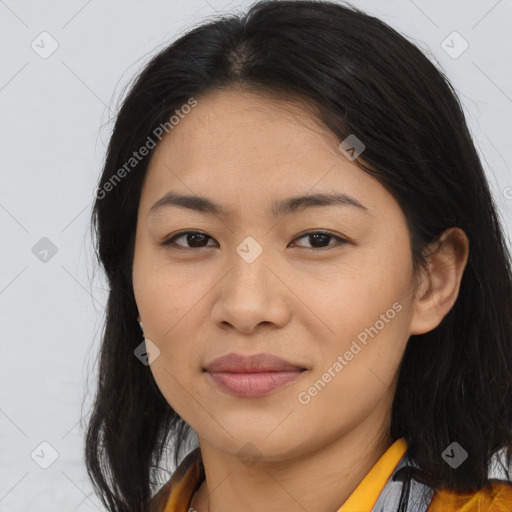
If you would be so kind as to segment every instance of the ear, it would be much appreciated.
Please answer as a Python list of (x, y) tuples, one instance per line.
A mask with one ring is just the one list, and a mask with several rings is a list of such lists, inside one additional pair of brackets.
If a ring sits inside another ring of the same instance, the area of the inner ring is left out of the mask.
[(438, 240), (429, 246), (427, 255), (428, 272), (423, 271), (419, 279), (416, 295), (414, 301), (410, 327), (410, 335), (422, 334), (430, 331), (439, 325), (444, 317), (451, 309), (457, 298), (463, 273), (467, 263), (469, 251), (469, 241), (464, 231), (456, 227), (445, 230)]

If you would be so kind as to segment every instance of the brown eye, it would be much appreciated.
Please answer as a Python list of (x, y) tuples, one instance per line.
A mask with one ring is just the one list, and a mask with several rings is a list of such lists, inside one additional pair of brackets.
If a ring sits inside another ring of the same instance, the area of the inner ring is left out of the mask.
[[(213, 240), (212, 238), (204, 233), (195, 231), (188, 231), (179, 233), (161, 243), (160, 245), (165, 246), (172, 246), (174, 245), (180, 248), (189, 249), (208, 247), (205, 243), (209, 239)], [(190, 245), (177, 244), (176, 241), (182, 238), (185, 240), (185, 243)]]
[[(211, 237), (204, 233), (196, 231), (186, 231), (174, 235), (170, 238), (159, 244), (170, 248), (187, 249), (200, 249), (213, 246), (207, 244), (208, 240), (215, 240)], [(349, 242), (341, 237), (328, 232), (320, 231), (312, 231), (302, 235), (294, 240), (291, 244), (296, 245), (295, 240), (307, 239), (311, 246), (297, 246), (303, 248), (320, 250), (338, 246)], [(185, 243), (176, 243), (178, 239), (183, 239)], [(330, 243), (333, 239), (336, 243)]]
[[(311, 245), (310, 247), (306, 247), (304, 248), (321, 249), (330, 248), (331, 246), (335, 246), (340, 245), (348, 241), (336, 235), (327, 232), (319, 231), (313, 231), (304, 234), (294, 240), (299, 240), (303, 238), (307, 238)], [(335, 239), (338, 243), (333, 245), (328, 243), (331, 239)]]

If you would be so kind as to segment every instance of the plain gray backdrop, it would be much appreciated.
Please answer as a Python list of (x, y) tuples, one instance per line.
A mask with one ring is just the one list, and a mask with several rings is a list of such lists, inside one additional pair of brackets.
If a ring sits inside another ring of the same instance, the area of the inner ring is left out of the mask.
[[(95, 360), (106, 297), (102, 273), (93, 275), (95, 268), (89, 233), (89, 222), (94, 190), (102, 165), (113, 116), (125, 85), (159, 49), (209, 16), (245, 10), (252, 2), (213, 0), (123, 1), (83, 0), (40, 2), (33, 0), (0, 0), (0, 35), (2, 62), (0, 71), (1, 155), (0, 220), (1, 226), (0, 297), (2, 353), (0, 360), (0, 511), (17, 512), (103, 511), (86, 475), (82, 454), (83, 429), (95, 388)], [(416, 44), (447, 74), (461, 99), (509, 238), (512, 231), (512, 177), (509, 167), (512, 157), (511, 129), (512, 105), (512, 0), (411, 1), (353, 0), (352, 4), (384, 20)]]

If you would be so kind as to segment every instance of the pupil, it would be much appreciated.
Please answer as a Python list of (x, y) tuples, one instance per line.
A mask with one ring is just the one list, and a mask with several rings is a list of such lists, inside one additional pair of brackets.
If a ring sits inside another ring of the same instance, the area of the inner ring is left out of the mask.
[(312, 246), (315, 246), (315, 243), (311, 243), (312, 240), (320, 241), (320, 245), (322, 245), (322, 240), (327, 243), (330, 236), (331, 235), (324, 234), (320, 234), (316, 233), (318, 234), (309, 235), (310, 239), (310, 242)]
[(203, 240), (206, 236), (206, 235), (200, 233), (196, 233), (194, 234), (189, 234), (187, 237), (188, 240), (187, 241), (191, 247), (200, 247), (201, 241), (199, 240), (199, 245), (194, 245), (193, 239), (199, 237), (199, 239), (203, 236)]

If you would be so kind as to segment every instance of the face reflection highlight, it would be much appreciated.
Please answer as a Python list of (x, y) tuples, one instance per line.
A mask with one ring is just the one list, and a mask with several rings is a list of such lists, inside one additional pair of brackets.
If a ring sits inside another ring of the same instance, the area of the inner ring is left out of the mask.
[[(249, 441), (269, 460), (283, 460), (316, 450), (354, 431), (373, 438), (387, 427), (399, 363), (411, 331), (413, 278), (409, 236), (403, 211), (384, 187), (339, 153), (337, 138), (313, 122), (304, 107), (278, 100), (262, 99), (250, 93), (219, 92), (198, 99), (198, 105), (162, 140), (153, 155), (143, 187), (138, 215), (133, 275), (135, 297), (146, 337), (158, 346), (161, 355), (150, 365), (156, 382), (169, 404), (197, 433), (201, 442), (226, 453), (235, 454)], [(231, 394), (204, 369), (210, 362), (231, 352), (246, 355), (269, 353), (305, 370), (267, 394), (263, 383), (231, 376), (231, 386), (261, 390), (253, 396)], [(315, 200), (302, 197), (317, 195)]]

